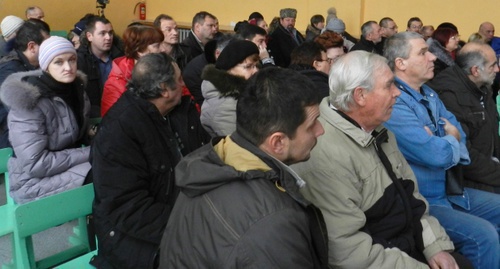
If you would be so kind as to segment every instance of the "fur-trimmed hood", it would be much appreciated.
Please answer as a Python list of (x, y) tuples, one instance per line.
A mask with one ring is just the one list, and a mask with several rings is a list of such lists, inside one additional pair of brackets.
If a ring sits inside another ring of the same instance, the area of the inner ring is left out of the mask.
[[(27, 77), (35, 76), (39, 77), (43, 74), (43, 70), (33, 70), (35, 71), (21, 72), (12, 74), (6, 79), (0, 88), (0, 99), (3, 104), (10, 108), (14, 107), (18, 109), (31, 110), (36, 106), (41, 97), (53, 95), (38, 85), (34, 85), (26, 80)], [(79, 80), (83, 88), (86, 88), (87, 79), (86, 75), (81, 71), (77, 71), (77, 75), (76, 80)]]
[(240, 94), (244, 88), (246, 84), (246, 80), (242, 77), (229, 74), (227, 71), (216, 69), (214, 64), (208, 64), (203, 70), (201, 78), (212, 83), (218, 92), (221, 97), (232, 97), (237, 98)]
[(451, 55), (446, 49), (446, 48), (439, 43), (440, 42), (434, 39), (430, 38), (426, 41), (429, 46), (429, 51), (434, 54), (437, 58), (443, 62), (448, 66), (452, 66), (456, 64), (455, 63)]

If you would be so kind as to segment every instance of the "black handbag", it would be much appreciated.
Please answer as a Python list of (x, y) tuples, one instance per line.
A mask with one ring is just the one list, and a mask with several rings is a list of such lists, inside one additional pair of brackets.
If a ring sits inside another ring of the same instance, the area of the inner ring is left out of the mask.
[(449, 195), (463, 195), (463, 181), (464, 181), (462, 165), (458, 164), (457, 165), (452, 167), (447, 170), (446, 171), (446, 194)]

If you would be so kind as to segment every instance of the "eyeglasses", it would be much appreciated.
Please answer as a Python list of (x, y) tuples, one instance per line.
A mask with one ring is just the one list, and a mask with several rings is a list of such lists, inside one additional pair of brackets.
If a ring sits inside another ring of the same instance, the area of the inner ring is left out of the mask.
[(455, 35), (457, 36), (452, 36), (451, 39), (455, 40), (459, 40), (460, 39), (460, 35)]
[(330, 65), (334, 60), (335, 59), (326, 58), (328, 59), (315, 60), (321, 62), (327, 61)]

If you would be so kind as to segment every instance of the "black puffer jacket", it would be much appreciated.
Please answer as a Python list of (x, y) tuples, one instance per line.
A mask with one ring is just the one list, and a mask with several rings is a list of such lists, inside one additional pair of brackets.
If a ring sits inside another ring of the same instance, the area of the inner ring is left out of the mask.
[[(237, 133), (233, 133), (230, 137), (214, 139), (211, 145), (206, 145), (183, 159), (176, 168), (176, 183), (182, 190), (174, 208), (161, 243), (160, 268), (327, 268), (327, 242), (325, 225), (321, 212), (302, 197), (298, 191), (297, 180), (286, 167), (251, 144)], [(277, 188), (277, 180), (282, 187)]]
[[(93, 209), (96, 231), (99, 241), (99, 253), (94, 262), (100, 268), (153, 268), (156, 254), (166, 224), (179, 190), (174, 186), (174, 168), (181, 157), (179, 150), (186, 152), (202, 145), (204, 141), (196, 141), (198, 137), (188, 133), (192, 128), (201, 128), (196, 110), (191, 110), (182, 104), (171, 112), (172, 119), (163, 117), (152, 103), (136, 97), (127, 90), (108, 112), (102, 121), (91, 151), (95, 192), (95, 199)], [(176, 115), (187, 111), (194, 112), (185, 118)], [(171, 130), (175, 128), (182, 128), (182, 131)], [(191, 137), (183, 137), (184, 133)]]
[(313, 81), (314, 85), (315, 84), (319, 102), (325, 97), (329, 96), (329, 92), (328, 75), (322, 72), (318, 71), (311, 66), (293, 64), (289, 66), (290, 69), (295, 70), (304, 75)]
[[(475, 85), (457, 65), (455, 65), (444, 70), (428, 84), (432, 88), (438, 93), (440, 98), (445, 105), (447, 109), (455, 115), (467, 137), (467, 148), (469, 152), (471, 164), (464, 167), (465, 184), (470, 187), (493, 192), (493, 187), (500, 188), (500, 164), (491, 157), (500, 158), (500, 142), (498, 132), (499, 128), (498, 123), (498, 115), (495, 104), (491, 97), (491, 91), (486, 86), (479, 88)], [(480, 104), (483, 103), (484, 107)]]

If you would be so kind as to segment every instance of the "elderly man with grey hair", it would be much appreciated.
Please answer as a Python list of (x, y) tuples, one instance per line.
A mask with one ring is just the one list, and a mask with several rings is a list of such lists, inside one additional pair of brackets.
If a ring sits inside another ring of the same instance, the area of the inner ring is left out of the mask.
[[(93, 209), (95, 228), (99, 244), (97, 257), (91, 263), (98, 268), (156, 268), (158, 263), (155, 259), (163, 232), (178, 194), (178, 190), (174, 181), (174, 168), (181, 158), (181, 144), (185, 137), (176, 133), (177, 129), (172, 118), (181, 106), (183, 84), (179, 67), (168, 55), (162, 53), (145, 55), (135, 65), (126, 91), (111, 108), (103, 119), (94, 141), (91, 154), (95, 194)], [(191, 134), (189, 143), (199, 138)], [(195, 120), (200, 124), (197, 114)]]
[(309, 161), (291, 167), (308, 183), (302, 190), (303, 195), (321, 209), (327, 226), (329, 241), (329, 264), (336, 268), (430, 268), (458, 268), (454, 259), (449, 253), (454, 247), (448, 236), (435, 218), (429, 216), (427, 203), (418, 190), (415, 177), (410, 167), (398, 149), (394, 135), (383, 127), (382, 123), (390, 118), (393, 106), (401, 92), (394, 86), (394, 77), (384, 58), (378, 55), (361, 51), (354, 51), (340, 58), (332, 67), (329, 78), (330, 96), (325, 98), (320, 105), (320, 121), (325, 130), (325, 134), (318, 138), (317, 146), (312, 150)]
[(350, 51), (361, 50), (382, 55), (382, 51), (377, 45), (382, 41), (381, 28), (377, 22), (373, 21), (368, 21), (363, 24), (361, 28), (362, 35), (360, 41), (353, 46)]
[[(425, 83), (434, 77), (434, 62), (436, 57), (428, 51), (428, 45), (420, 34), (412, 32), (403, 32), (395, 35), (387, 40), (385, 54), (396, 77), (394, 82), (402, 92), (393, 108), (392, 116), (384, 125), (395, 134), (398, 146), (415, 173), (421, 193), (428, 201), (430, 214), (438, 219), (455, 245), (458, 251), (471, 261), (475, 268), (499, 268), (499, 252), (500, 202), (498, 194), (458, 186), (452, 189), (450, 182), (456, 182), (459, 186), (461, 180), (446, 175), (446, 171), (457, 165), (468, 165), (470, 161), (465, 134), (455, 116), (447, 110), (435, 91)], [(494, 56), (488, 68), (494, 70)], [(480, 114), (471, 114), (467, 116), (482, 118)], [(460, 109), (466, 110), (464, 102)], [(460, 80), (459, 76), (453, 79)]]

